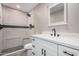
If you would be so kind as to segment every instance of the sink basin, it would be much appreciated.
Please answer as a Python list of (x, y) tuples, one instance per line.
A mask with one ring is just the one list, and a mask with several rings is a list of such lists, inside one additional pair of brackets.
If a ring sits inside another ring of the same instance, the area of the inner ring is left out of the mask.
[(42, 39), (49, 40), (57, 40), (59, 38), (57, 36), (53, 37), (55, 36), (51, 36), (51, 34), (41, 34), (39, 35), (34, 35), (34, 37), (38, 37)]

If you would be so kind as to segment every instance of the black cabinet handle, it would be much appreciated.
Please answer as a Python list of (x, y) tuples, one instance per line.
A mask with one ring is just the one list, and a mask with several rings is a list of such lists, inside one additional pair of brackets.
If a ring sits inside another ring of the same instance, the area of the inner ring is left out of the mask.
[(32, 52), (33, 55), (36, 55), (34, 54), (36, 53)]
[(44, 53), (44, 49), (42, 47), (41, 52), (42, 56)]
[(35, 41), (35, 39), (31, 39), (34, 41)]
[(44, 50), (44, 56), (46, 56), (46, 50)]
[(69, 53), (65, 51), (62, 52), (71, 56), (74, 56), (74, 54)]
[(46, 49), (45, 51), (42, 47), (41, 52), (41, 54), (45, 56), (46, 56)]
[(32, 45), (33, 48), (35, 48), (35, 45)]

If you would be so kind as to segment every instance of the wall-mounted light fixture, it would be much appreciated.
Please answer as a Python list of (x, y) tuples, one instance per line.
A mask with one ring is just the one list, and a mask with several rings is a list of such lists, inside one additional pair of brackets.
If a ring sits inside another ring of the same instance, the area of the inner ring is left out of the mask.
[(27, 13), (27, 16), (30, 17), (31, 17), (31, 14)]

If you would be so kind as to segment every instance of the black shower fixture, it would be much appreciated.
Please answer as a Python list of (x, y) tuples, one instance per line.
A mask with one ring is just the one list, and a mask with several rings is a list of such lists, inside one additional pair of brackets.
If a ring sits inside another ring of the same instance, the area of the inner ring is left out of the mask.
[(31, 29), (35, 27), (33, 24), (29, 24), (29, 28)]
[(31, 16), (28, 12), (27, 15), (28, 17), (32, 17)]
[(35, 27), (33, 26), (35, 25), (29, 24), (29, 26), (23, 26), (11, 25), (1, 25), (0, 23), (0, 30), (4, 28), (27, 28), (31, 29)]

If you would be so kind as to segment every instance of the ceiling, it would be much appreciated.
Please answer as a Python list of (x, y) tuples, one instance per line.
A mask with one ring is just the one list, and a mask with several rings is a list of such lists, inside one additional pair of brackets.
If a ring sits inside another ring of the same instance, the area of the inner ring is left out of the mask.
[[(5, 6), (19, 10), (23, 11), (24, 12), (30, 12), (34, 7), (38, 5), (38, 3), (4, 3), (1, 5)], [(18, 6), (19, 7), (20, 5), (20, 8), (15, 7)]]

